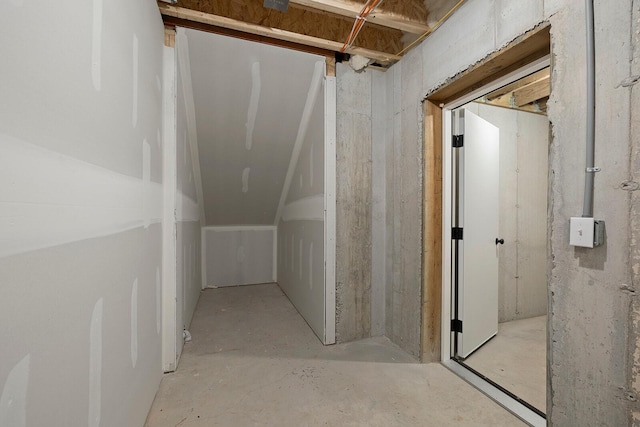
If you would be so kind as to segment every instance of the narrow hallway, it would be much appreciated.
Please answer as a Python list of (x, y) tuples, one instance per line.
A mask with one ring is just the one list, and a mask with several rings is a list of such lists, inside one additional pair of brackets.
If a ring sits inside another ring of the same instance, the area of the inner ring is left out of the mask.
[(177, 371), (164, 377), (147, 420), (147, 427), (180, 426), (236, 426), (259, 425), (288, 426), (342, 425), (392, 426), (397, 425), (443, 426), (514, 426), (524, 424), (439, 364), (422, 365), (385, 338), (381, 337), (326, 347), (322, 345), (276, 284), (257, 285), (204, 290), (202, 294), (191, 326), (192, 342), (186, 345)]

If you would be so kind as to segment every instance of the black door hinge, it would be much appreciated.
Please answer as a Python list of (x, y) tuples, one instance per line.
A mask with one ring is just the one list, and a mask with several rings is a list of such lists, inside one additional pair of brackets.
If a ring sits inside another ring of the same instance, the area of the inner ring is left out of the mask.
[(452, 147), (454, 148), (458, 148), (463, 147), (464, 143), (464, 135), (452, 135)]
[(451, 322), (451, 331), (454, 332), (462, 333), (463, 327), (463, 322), (460, 320), (456, 319), (452, 319)]
[(463, 228), (459, 227), (453, 227), (452, 230), (452, 240), (462, 240), (463, 238)]

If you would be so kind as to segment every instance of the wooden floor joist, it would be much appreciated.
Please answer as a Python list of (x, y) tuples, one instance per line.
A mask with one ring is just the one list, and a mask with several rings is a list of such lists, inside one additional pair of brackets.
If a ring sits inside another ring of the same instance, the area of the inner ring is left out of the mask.
[[(324, 50), (337, 52), (342, 48), (343, 43), (300, 34), (275, 28), (264, 27), (259, 25), (244, 22), (233, 19), (168, 4), (163, 3), (159, 3), (158, 6), (163, 16), (177, 18), (186, 21), (190, 21), (247, 33), (271, 38), (288, 42), (310, 46)], [(382, 64), (391, 64), (400, 60), (400, 56), (383, 52), (357, 47), (351, 47), (346, 49), (346, 53), (360, 55), (377, 61)]]
[[(409, 17), (390, 13), (383, 10), (375, 9), (367, 18), (368, 22), (382, 26), (395, 29), (414, 34), (423, 34), (429, 30), (429, 26), (425, 23)], [(290, 5), (295, 7), (300, 6), (323, 11), (355, 19), (359, 14), (363, 5), (352, 1), (342, 0), (290, 0)]]

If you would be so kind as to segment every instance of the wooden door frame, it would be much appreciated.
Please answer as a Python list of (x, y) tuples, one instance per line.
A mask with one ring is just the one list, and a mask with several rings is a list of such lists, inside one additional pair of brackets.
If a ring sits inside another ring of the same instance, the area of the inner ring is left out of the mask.
[(423, 198), (422, 263), (421, 362), (426, 363), (442, 361), (441, 353), (443, 334), (442, 320), (443, 308), (443, 183), (443, 110), (444, 106), (510, 74), (525, 66), (550, 54), (550, 23), (543, 23), (514, 40), (503, 48), (491, 54), (481, 61), (448, 80), (442, 85), (429, 92), (423, 102), (424, 121), (423, 144)]

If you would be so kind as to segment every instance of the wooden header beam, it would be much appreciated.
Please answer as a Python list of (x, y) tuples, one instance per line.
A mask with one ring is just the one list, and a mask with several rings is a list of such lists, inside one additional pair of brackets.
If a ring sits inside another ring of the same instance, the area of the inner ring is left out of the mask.
[[(169, 17), (181, 19), (183, 23), (187, 21), (219, 27), (227, 29), (297, 44), (309, 46), (329, 51), (338, 52), (342, 48), (343, 43), (323, 39), (274, 28), (270, 28), (244, 22), (233, 19), (184, 8), (163, 3), (159, 3), (158, 6), (163, 17)], [(346, 50), (346, 53), (360, 55), (377, 61), (381, 63), (388, 64), (399, 61), (401, 57), (396, 55), (357, 47), (351, 47)], [(165, 23), (169, 23), (170, 20), (165, 18)]]
[(318, 48), (310, 46), (253, 34), (202, 23), (168, 16), (163, 16), (163, 20), (166, 25), (191, 29), (246, 40), (285, 48), (302, 52), (333, 58), (335, 58), (335, 52), (330, 50)]
[(467, 94), (519, 68), (549, 54), (550, 50), (550, 27), (548, 23), (544, 23), (535, 29), (517, 38), (504, 48), (496, 52), (445, 82), (441, 88), (428, 95), (428, 99), (437, 103), (446, 104)]

